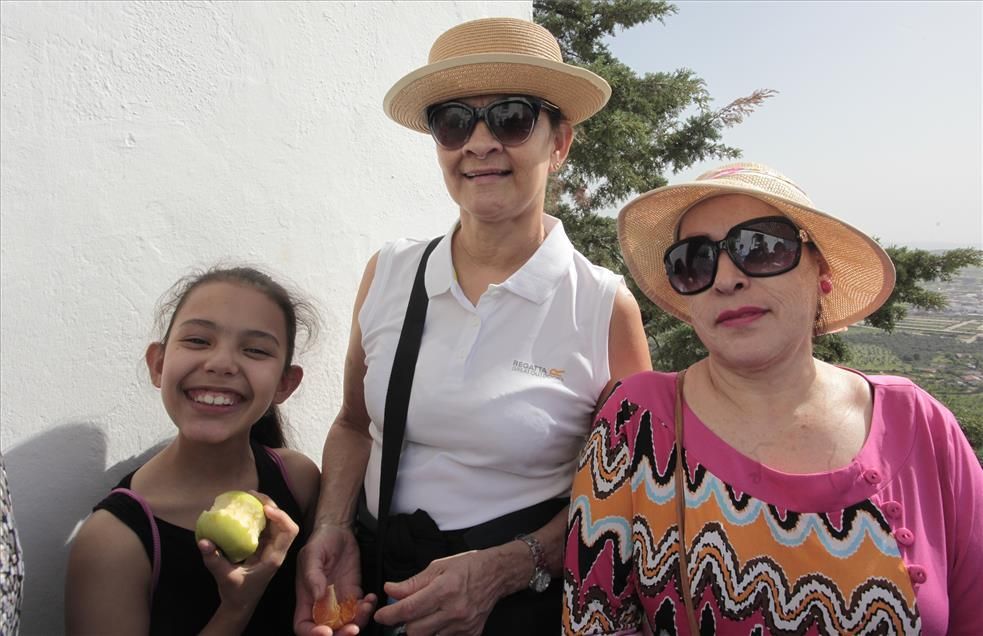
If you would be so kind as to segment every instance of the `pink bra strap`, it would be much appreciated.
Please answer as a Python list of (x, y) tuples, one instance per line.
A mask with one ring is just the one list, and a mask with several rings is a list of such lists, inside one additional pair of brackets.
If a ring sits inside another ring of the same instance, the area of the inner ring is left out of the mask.
[(292, 486), (291, 482), (282, 459), (274, 450), (266, 446), (262, 446), (277, 466), (290, 493), (299, 506), (301, 504), (300, 500), (297, 496), (296, 492)]
[(119, 493), (128, 496), (140, 504), (148, 520), (151, 531), (153, 548), (152, 563), (152, 583), (150, 597), (151, 606), (158, 583), (160, 570), (160, 538), (158, 528), (153, 514), (149, 506), (143, 497), (134, 491), (126, 488), (115, 488), (109, 494)]

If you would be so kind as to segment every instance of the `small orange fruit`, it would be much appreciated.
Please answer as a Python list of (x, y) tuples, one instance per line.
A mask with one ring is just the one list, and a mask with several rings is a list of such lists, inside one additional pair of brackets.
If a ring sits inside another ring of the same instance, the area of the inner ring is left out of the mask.
[(339, 603), (336, 596), (334, 585), (329, 584), (325, 596), (315, 602), (313, 606), (312, 613), (314, 623), (318, 625), (325, 625), (334, 630), (354, 621), (357, 609), (358, 602), (357, 598), (349, 598)]

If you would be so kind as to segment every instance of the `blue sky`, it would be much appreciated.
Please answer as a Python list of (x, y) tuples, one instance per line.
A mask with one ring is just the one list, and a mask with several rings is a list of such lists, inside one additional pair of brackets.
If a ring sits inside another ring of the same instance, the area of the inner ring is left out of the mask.
[[(743, 158), (769, 164), (799, 183), (818, 207), (881, 239), (883, 243), (929, 248), (983, 247), (983, 3), (979, 2), (677, 2), (678, 14), (618, 34), (608, 42), (614, 54), (639, 73), (689, 68), (704, 79), (717, 108), (762, 87), (780, 91), (742, 124), (725, 132), (725, 142), (743, 149)], [(669, 178), (671, 183), (691, 179), (720, 161), (711, 161)]]

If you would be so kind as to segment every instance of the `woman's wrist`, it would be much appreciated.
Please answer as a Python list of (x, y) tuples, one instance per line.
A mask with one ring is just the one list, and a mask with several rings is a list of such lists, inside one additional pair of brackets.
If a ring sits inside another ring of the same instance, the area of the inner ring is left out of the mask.
[(520, 540), (514, 540), (489, 550), (493, 563), (497, 564), (498, 576), (497, 589), (501, 592), (497, 595), (501, 598), (528, 589), (530, 581), (535, 570), (535, 560), (528, 546)]
[(354, 526), (353, 522), (344, 520), (329, 518), (315, 520), (314, 527), (314, 531), (323, 530), (333, 530), (337, 529), (348, 530), (352, 530)]
[(325, 539), (336, 535), (340, 533), (346, 534), (354, 536), (355, 532), (353, 523), (337, 523), (333, 521), (326, 520), (324, 521), (315, 523), (307, 540), (307, 544), (312, 543), (316, 538), (321, 537)]
[(354, 519), (356, 515), (357, 497), (353, 502), (342, 505), (342, 502), (335, 500), (320, 508), (315, 516), (313, 527), (314, 530), (321, 530), (344, 529), (351, 530), (354, 526)]

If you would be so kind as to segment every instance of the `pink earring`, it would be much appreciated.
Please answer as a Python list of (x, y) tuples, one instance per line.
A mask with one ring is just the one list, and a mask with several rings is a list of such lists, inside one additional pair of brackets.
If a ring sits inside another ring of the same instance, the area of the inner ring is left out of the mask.
[(823, 294), (828, 294), (832, 291), (833, 285), (831, 280), (827, 278), (820, 279), (820, 288)]

